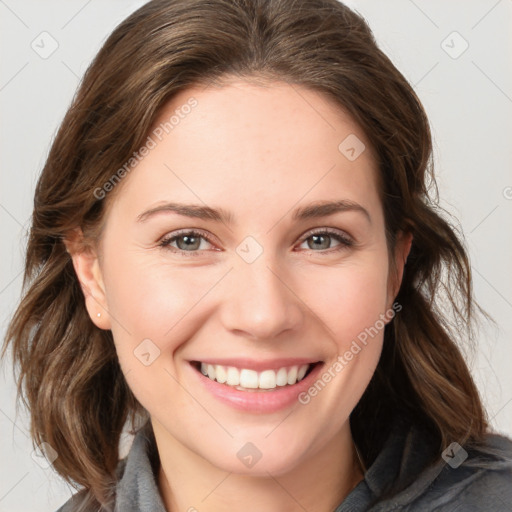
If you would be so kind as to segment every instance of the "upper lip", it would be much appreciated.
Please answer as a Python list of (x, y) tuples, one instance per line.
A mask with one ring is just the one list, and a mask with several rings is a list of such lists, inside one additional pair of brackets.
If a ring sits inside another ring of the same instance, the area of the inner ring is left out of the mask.
[(277, 370), (283, 367), (299, 366), (307, 364), (313, 364), (319, 362), (319, 360), (314, 358), (284, 358), (264, 360), (258, 360), (246, 358), (205, 358), (203, 359), (197, 359), (190, 362), (199, 362), (207, 364), (224, 366), (229, 367), (235, 367), (241, 369), (249, 369), (257, 371), (261, 371), (270, 369)]

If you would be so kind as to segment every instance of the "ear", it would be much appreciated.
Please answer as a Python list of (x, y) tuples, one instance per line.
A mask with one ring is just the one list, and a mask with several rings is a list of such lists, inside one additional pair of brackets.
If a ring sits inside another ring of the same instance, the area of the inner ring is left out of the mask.
[(403, 277), (404, 269), (412, 244), (413, 238), (412, 233), (408, 232), (400, 231), (397, 237), (396, 241), (394, 254), (395, 258), (395, 264), (394, 268), (390, 268), (388, 292), (388, 309), (391, 307), (400, 289)]
[(72, 260), (75, 272), (79, 281), (85, 300), (87, 310), (92, 321), (98, 328), (107, 330), (111, 328), (110, 316), (108, 311), (104, 284), (97, 251), (89, 245), (84, 243), (84, 237), (81, 230), (78, 228), (63, 241)]

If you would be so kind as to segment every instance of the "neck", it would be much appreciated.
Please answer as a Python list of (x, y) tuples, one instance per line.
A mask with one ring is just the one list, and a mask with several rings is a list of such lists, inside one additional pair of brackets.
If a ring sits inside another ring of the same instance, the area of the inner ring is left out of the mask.
[(332, 512), (364, 477), (352, 439), (348, 422), (341, 432), (319, 450), (307, 457), (303, 458), (287, 472), (277, 475), (266, 472), (267, 476), (254, 476), (225, 471), (213, 465), (196, 453), (190, 450), (174, 438), (157, 422), (153, 421), (154, 430), (161, 462), (158, 477), (158, 484), (167, 512), (195, 511), (206, 512), (219, 512), (227, 510), (244, 510), (244, 512), (258, 512), (262, 510), (269, 512), (297, 512), (305, 510), (314, 510), (318, 512)]

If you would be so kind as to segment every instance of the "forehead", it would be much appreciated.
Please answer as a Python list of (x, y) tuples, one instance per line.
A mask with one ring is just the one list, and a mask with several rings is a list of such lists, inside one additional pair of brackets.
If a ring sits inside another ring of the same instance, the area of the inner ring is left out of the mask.
[(130, 174), (126, 188), (132, 205), (141, 208), (159, 200), (178, 200), (219, 204), (221, 200), (241, 209), (249, 205), (269, 208), (269, 202), (291, 206), (302, 200), (332, 199), (377, 200), (375, 161), (370, 144), (362, 130), (342, 108), (325, 95), (300, 86), (279, 82), (256, 84), (243, 81), (231, 81), (220, 85), (199, 85), (179, 91), (160, 111), (149, 133), (153, 147)]
[[(325, 94), (299, 85), (282, 82), (268, 82), (258, 83), (225, 79), (221, 84), (197, 85), (180, 91), (161, 110), (152, 129), (167, 132), (161, 136), (179, 136), (180, 131), (186, 131), (190, 144), (200, 143), (204, 148), (212, 144), (211, 150), (219, 146), (219, 152), (235, 141), (228, 156), (232, 158), (238, 153), (250, 151), (257, 152), (259, 158), (271, 153), (276, 156), (286, 153), (290, 158), (294, 155), (308, 155), (318, 158), (318, 153), (330, 148), (338, 151), (338, 144), (349, 135), (354, 135), (370, 150), (370, 145), (364, 133), (342, 106)], [(187, 106), (192, 102), (196, 103), (193, 109)], [(208, 138), (203, 132), (211, 129)], [(197, 132), (199, 140), (194, 136), (192, 132)]]

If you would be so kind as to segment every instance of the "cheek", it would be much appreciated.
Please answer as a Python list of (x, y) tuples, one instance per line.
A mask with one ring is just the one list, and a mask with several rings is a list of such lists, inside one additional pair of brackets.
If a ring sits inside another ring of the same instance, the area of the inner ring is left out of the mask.
[(137, 251), (119, 251), (109, 259), (105, 258), (105, 285), (109, 312), (111, 316), (111, 327), (121, 364), (127, 368), (132, 366), (134, 352), (143, 340), (151, 340), (166, 359), (171, 358), (181, 342), (191, 336), (200, 324), (197, 320), (197, 315), (205, 309), (198, 306), (202, 298), (217, 282), (222, 271), (211, 268), (187, 268), (166, 262), (164, 258), (153, 258), (151, 262)]
[[(310, 292), (308, 298), (308, 302), (330, 330), (331, 334), (338, 340), (338, 344), (343, 345), (358, 335), (362, 330), (373, 325), (386, 310), (387, 288), (387, 261), (375, 258), (368, 261), (361, 260), (356, 263), (337, 269), (329, 269), (328, 279), (319, 275), (313, 275), (308, 279)], [(318, 282), (326, 282), (325, 286), (319, 287)]]
[(174, 395), (172, 407), (190, 407), (185, 403), (181, 403), (183, 397), (179, 392), (179, 387), (173, 377), (178, 378), (173, 358), (183, 341), (192, 337), (200, 324), (197, 320), (200, 299), (212, 285), (211, 269), (209, 274), (191, 269), (177, 268), (162, 262), (148, 264), (139, 253), (118, 251), (119, 257), (111, 258), (108, 266), (105, 258), (105, 283), (109, 313), (111, 317), (111, 328), (120, 365), (130, 388), (141, 404), (154, 415), (169, 406), (169, 397)]
[(316, 300), (323, 305), (321, 318), (325, 326), (329, 328), (329, 339), (333, 342), (322, 373), (319, 378), (301, 399), (301, 403), (310, 407), (311, 414), (321, 417), (329, 417), (328, 428), (333, 434), (354, 408), (365, 390), (373, 375), (381, 354), (384, 330), (387, 321), (391, 320), (394, 312), (386, 310), (387, 284), (387, 261), (384, 257), (365, 261), (361, 259), (358, 263), (333, 272), (330, 285), (323, 294), (317, 292), (316, 297), (311, 297), (312, 301)]

